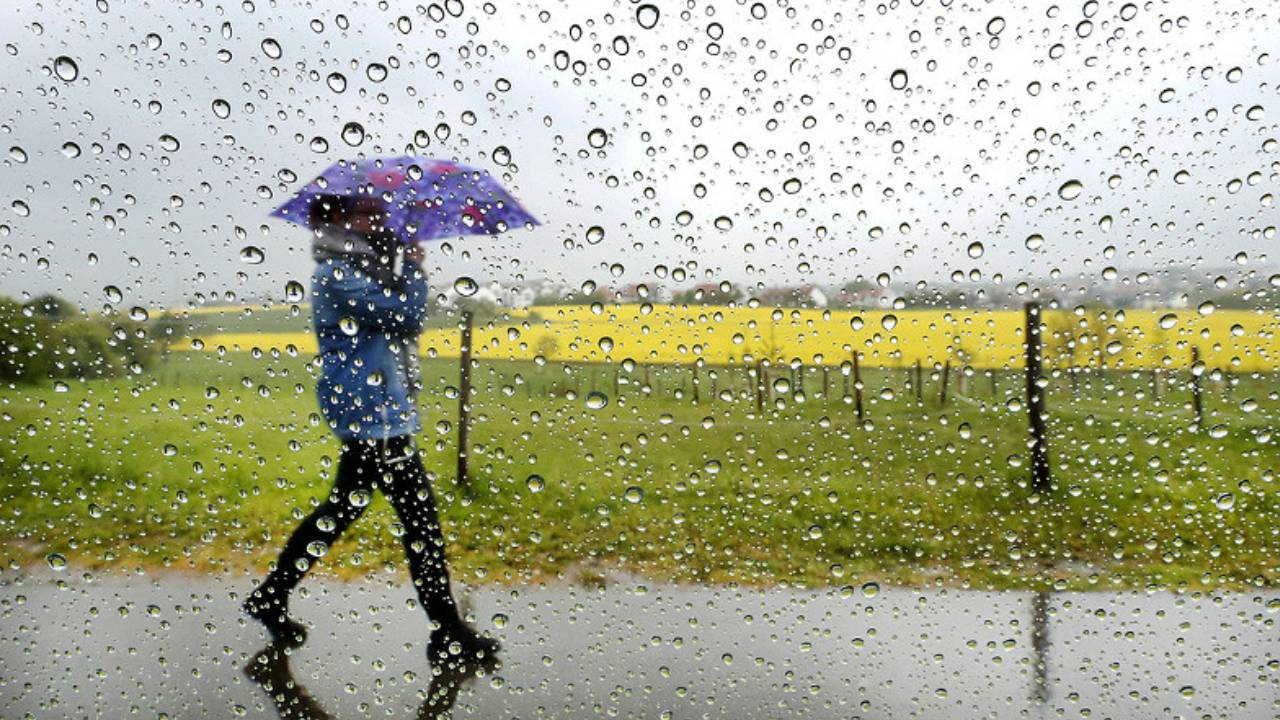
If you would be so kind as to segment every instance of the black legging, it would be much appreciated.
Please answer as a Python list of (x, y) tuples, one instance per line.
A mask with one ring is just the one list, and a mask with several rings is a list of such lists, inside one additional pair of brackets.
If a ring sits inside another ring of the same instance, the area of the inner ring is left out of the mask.
[(347, 527), (362, 514), (376, 488), (382, 490), (394, 508), (404, 528), (402, 539), (412, 579), (424, 608), (432, 620), (443, 625), (459, 623), (458, 611), (451, 593), (444, 549), (444, 541), (430, 484), (410, 437), (400, 436), (381, 441), (352, 441), (344, 443), (338, 465), (336, 478), (327, 500), (318, 506), (295, 530), (285, 545), (274, 568), (262, 585), (283, 598), (296, 586), (316, 559), (307, 548), (318, 540), (329, 549)]

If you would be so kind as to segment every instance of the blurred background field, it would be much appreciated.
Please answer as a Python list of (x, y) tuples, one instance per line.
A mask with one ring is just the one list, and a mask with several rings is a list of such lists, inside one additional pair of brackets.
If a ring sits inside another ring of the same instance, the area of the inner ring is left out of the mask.
[[(526, 318), (476, 325), (470, 491), (454, 486), (459, 363), (445, 351), (459, 332), (448, 317), (425, 343), (422, 451), (437, 488), (458, 573), (465, 582), (590, 579), (620, 568), (663, 580), (819, 586), (885, 582), (1003, 588), (1274, 585), (1280, 576), (1275, 434), (1280, 402), (1275, 376), (1240, 367), (1271, 349), (1261, 317), (1236, 341), (1260, 342), (1236, 364), (1215, 365), (1214, 343), (1232, 343), (1230, 316), (1179, 313), (1168, 342), (1203, 342), (1204, 424), (1193, 423), (1187, 365), (1170, 362), (1164, 371), (1049, 367), (1046, 390), (1055, 490), (1035, 499), (1028, 486), (1024, 374), (956, 356), (944, 405), (942, 356), (913, 350), (903, 333), (970, 314), (939, 310), (929, 322), (904, 313), (891, 333), (871, 314), (856, 336), (845, 317), (803, 311), (766, 326), (772, 311), (750, 311), (737, 326), (702, 308), (678, 318), (659, 307), (642, 322), (581, 308), (535, 310), (557, 320), (556, 350), (537, 359), (492, 359), (535, 350), (546, 325)], [(274, 339), (308, 314), (285, 309), (229, 318), (201, 315), (203, 352), (172, 351), (125, 376), (12, 385), (5, 391), (0, 452), (0, 532), (7, 561), (242, 571), (267, 563), (297, 521), (327, 489), (338, 445), (317, 415), (310, 351)], [(379, 575), (400, 565), (396, 520), (381, 497), (321, 566), (340, 575)], [(776, 325), (774, 337), (794, 343), (757, 378), (751, 365), (653, 363), (653, 359), (711, 357), (711, 344), (731, 349), (735, 326), (763, 337)], [(930, 359), (917, 376), (913, 367), (880, 367), (865, 359), (856, 383), (843, 345)], [(222, 331), (248, 331), (247, 317), (264, 324), (236, 353)], [(1104, 338), (1087, 337), (1090, 356), (1108, 364), (1131, 351), (1107, 353)], [(1014, 352), (1021, 332), (1008, 321), (989, 318), (1008, 335), (997, 352)], [(598, 363), (563, 362), (566, 353), (603, 356)], [(615, 333), (613, 352), (602, 351), (599, 330)], [(955, 330), (925, 332), (939, 343)]]
[[(981, 368), (1022, 368), (1024, 318), (1021, 310), (963, 309), (870, 310), (650, 304), (542, 305), (536, 307), (480, 311), (473, 338), (477, 358), (496, 360), (531, 360), (537, 357), (564, 362), (619, 362), (629, 359), (638, 363), (731, 365), (762, 359), (774, 364), (839, 365), (850, 362), (850, 353), (857, 349), (865, 366), (893, 367), (950, 363)], [(1187, 367), (1193, 345), (1207, 366), (1238, 371), (1272, 371), (1280, 360), (1280, 322), (1273, 313), (1238, 309), (1215, 309), (1211, 305), (1200, 308), (1047, 310), (1043, 313), (1045, 366), (1118, 370)], [(238, 308), (207, 307), (172, 313), (169, 318), (186, 336), (172, 344), (173, 349), (242, 350), (295, 347), (301, 353), (315, 352), (307, 305)], [(458, 357), (458, 314), (448, 312), (433, 315), (420, 343), (427, 356)]]

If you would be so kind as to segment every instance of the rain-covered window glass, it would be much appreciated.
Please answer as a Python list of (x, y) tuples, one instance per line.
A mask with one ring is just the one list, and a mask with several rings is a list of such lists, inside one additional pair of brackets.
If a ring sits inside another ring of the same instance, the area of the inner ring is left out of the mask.
[(1280, 707), (1280, 259), (1275, 250), (1280, 163), (1280, 8), (1271, 2), (891, 0), (332, 1), (266, 0), (17, 2), (7, 4), (0, 43), (0, 717), (841, 717), (1273, 718)]

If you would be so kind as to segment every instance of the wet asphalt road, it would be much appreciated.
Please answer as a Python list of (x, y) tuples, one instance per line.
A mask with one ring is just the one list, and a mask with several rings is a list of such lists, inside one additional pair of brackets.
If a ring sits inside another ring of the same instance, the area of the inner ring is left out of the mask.
[(625, 578), (603, 589), (572, 587), (479, 588), (466, 593), (476, 625), (504, 641), (500, 668), (435, 679), (426, 657), (427, 620), (411, 603), (411, 588), (393, 582), (339, 583), (311, 579), (293, 609), (311, 628), (307, 645), (247, 674), (244, 669), (267, 643), (259, 627), (241, 618), (234, 594), (251, 584), (169, 574), (127, 577), (68, 571), (8, 571), (0, 581), (0, 718), (430, 717), (448, 704), (456, 718), (907, 718), (1201, 718), (1274, 718), (1280, 715), (1280, 593), (1208, 594), (997, 593), (911, 589), (799, 591), (663, 586)]

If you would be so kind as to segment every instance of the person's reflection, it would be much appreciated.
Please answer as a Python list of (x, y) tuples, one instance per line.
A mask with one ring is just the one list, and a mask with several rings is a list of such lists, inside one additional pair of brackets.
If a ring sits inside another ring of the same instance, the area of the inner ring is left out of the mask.
[[(267, 692), (281, 720), (333, 720), (334, 716), (322, 707), (294, 677), (289, 662), (289, 653), (284, 643), (273, 643), (254, 655), (244, 669), (245, 674)], [(419, 707), (417, 719), (428, 720), (448, 717), (462, 686), (468, 681), (477, 677), (480, 671), (491, 672), (497, 667), (496, 659), (490, 658), (488, 662), (459, 660), (443, 665), (430, 684), (426, 698)]]

